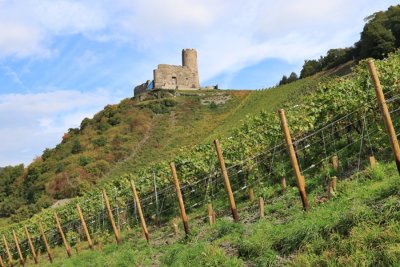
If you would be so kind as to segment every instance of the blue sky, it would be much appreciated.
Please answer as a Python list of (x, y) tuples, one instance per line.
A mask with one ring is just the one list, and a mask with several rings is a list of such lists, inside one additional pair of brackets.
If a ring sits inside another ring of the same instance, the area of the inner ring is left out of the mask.
[(349, 46), (358, 40), (366, 16), (399, 3), (391, 0), (331, 0), (287, 0), (283, 1), (261, 0), (201, 0), (89, 0), (83, 1), (61, 0), (0, 0), (0, 166), (22, 163), (28, 164), (47, 147), (54, 147), (68, 128), (78, 127), (83, 117), (90, 117), (105, 106), (131, 96), (133, 87), (152, 77), (152, 70), (160, 63), (181, 64), (181, 48), (194, 48), (198, 50), (200, 81), (202, 85), (218, 84), (220, 88), (247, 89), (265, 88), (276, 84), (283, 75), (294, 71), (298, 74), (305, 59), (317, 58), (329, 49)]

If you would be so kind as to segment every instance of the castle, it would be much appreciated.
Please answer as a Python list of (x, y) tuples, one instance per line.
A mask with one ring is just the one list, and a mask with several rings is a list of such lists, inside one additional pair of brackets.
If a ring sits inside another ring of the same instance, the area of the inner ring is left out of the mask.
[(165, 64), (159, 64), (157, 68), (153, 72), (153, 80), (139, 85), (134, 88), (134, 92), (135, 96), (136, 96), (142, 93), (156, 89), (183, 90), (196, 90), (200, 89), (197, 61), (197, 51), (194, 49), (182, 49), (182, 66), (171, 65)]

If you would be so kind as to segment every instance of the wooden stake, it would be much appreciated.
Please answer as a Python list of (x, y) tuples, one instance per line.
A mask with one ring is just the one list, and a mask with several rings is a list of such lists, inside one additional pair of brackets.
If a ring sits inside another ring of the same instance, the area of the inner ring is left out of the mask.
[(24, 228), (25, 232), (29, 245), (31, 251), (35, 264), (38, 264), (38, 260), (35, 249), (32, 242), (27, 226), (25, 224)]
[(209, 223), (210, 225), (214, 224), (214, 214), (212, 204), (208, 204), (208, 213)]
[(259, 200), (259, 206), (260, 218), (264, 218), (265, 214), (264, 207), (264, 201), (263, 197), (260, 197)]
[(337, 178), (338, 177), (335, 176), (331, 177), (331, 184), (333, 191), (336, 191), (337, 183)]
[(172, 161), (170, 165), (171, 169), (173, 178), (178, 198), (180, 210), (181, 217), (183, 224), (186, 236), (189, 234), (188, 218), (187, 217), (181, 191), (179, 181), (176, 172), (175, 164)]
[(284, 176), (281, 180), (281, 182), (282, 190), (286, 190), (287, 184), (286, 183), (286, 179)]
[(232, 191), (229, 178), (225, 164), (225, 163), (220, 145), (218, 140), (214, 140), (214, 143), (217, 151), (218, 157), (220, 164), (221, 170), (224, 178), (224, 182), (225, 188), (227, 192), (231, 209), (232, 215), (234, 220), (237, 222), (239, 221), (239, 217), (236, 206), (234, 197)]
[(114, 218), (112, 212), (109, 202), (107, 194), (104, 188), (103, 190), (103, 197), (105, 201), (108, 212), (109, 218), (111, 222), (115, 237), (118, 244), (122, 241), (121, 240), (118, 228), (116, 226)]
[(249, 198), (249, 200), (251, 204), (254, 203), (254, 190), (251, 186), (248, 190)]
[(179, 231), (178, 222), (179, 221), (175, 218), (176, 219), (172, 220), (172, 225), (175, 235), (178, 235)]
[(13, 234), (13, 236), (17, 249), (20, 260), (21, 265), (23, 266), (25, 265), (25, 261), (21, 251), (18, 239), (16, 234), (14, 230), (12, 230)]
[(137, 208), (141, 222), (143, 233), (148, 243), (149, 241), (149, 235), (145, 219), (143, 213), (140, 200), (138, 195), (136, 189), (134, 182), (132, 180), (130, 181), (132, 192), (133, 192), (137, 207)]
[(375, 168), (376, 166), (376, 160), (374, 156), (370, 156), (369, 159), (371, 167), (371, 168)]
[(5, 267), (4, 261), (3, 260), (0, 254), (0, 265), (1, 267)]
[(9, 266), (13, 266), (13, 259), (9, 249), (8, 243), (4, 235), (3, 236), (3, 242), (5, 246), (8, 258), (8, 260)]
[(54, 213), (54, 215), (56, 222), (58, 228), (63, 241), (64, 246), (68, 257), (71, 257), (71, 248), (65, 237), (65, 235), (63, 231), (61, 226), (59, 217), (58, 217), (57, 213)]
[(216, 222), (216, 213), (214, 210), (212, 215), (213, 223), (214, 225)]
[(336, 155), (332, 157), (332, 163), (334, 171), (336, 172), (338, 171), (339, 161), (338, 163), (338, 158)]
[(49, 260), (52, 264), (53, 260), (50, 248), (46, 237), (44, 232), (43, 227), (41, 222), (39, 222), (39, 227), (41, 234), (43, 240), (45, 245)]
[(303, 175), (302, 177), (299, 167), (297, 159), (295, 150), (293, 145), (292, 140), (288, 126), (284, 111), (282, 108), (279, 112), (283, 133), (284, 131), (285, 140), (288, 148), (293, 169), (296, 177), (298, 189), (300, 194), (304, 210), (306, 211), (310, 208), (309, 207), (308, 201), (305, 189), (305, 180)]
[(77, 204), (76, 207), (82, 224), (88, 243), (90, 249), (93, 250), (93, 243), (88, 230), (87, 225), (84, 218), (82, 211), (79, 204)]
[(375, 66), (374, 61), (370, 59), (368, 62), (369, 70), (373, 80), (376, 95), (385, 125), (389, 138), (392, 149), (394, 156), (399, 175), (400, 175), (400, 148), (398, 142), (397, 137), (390, 115), (385, 99), (377, 72)]

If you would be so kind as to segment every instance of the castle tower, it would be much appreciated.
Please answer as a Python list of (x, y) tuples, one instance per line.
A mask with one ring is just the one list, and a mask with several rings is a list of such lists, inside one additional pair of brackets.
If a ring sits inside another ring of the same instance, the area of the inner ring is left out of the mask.
[(197, 66), (197, 51), (194, 49), (183, 49), (182, 52), (182, 66), (185, 66), (197, 72), (198, 67)]
[(183, 49), (182, 52), (182, 65), (184, 68), (186, 67), (191, 70), (193, 79), (191, 86), (193, 88), (198, 88), (200, 87), (198, 71), (197, 58), (197, 53), (196, 49)]

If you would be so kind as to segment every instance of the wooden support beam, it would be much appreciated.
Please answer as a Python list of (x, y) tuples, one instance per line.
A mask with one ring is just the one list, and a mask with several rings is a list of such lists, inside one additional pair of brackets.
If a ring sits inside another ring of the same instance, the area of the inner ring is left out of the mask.
[(235, 201), (231, 187), (229, 178), (225, 163), (220, 145), (218, 140), (214, 140), (214, 142), (219, 160), (222, 173), (224, 180), (225, 189), (226, 189), (228, 196), (230, 206), (232, 214), (233, 219), (237, 222), (239, 221), (239, 217), (236, 206)]
[(180, 211), (180, 213), (184, 228), (186, 236), (190, 235), (189, 234), (189, 230), (188, 219), (186, 213), (183, 199), (180, 187), (180, 184), (177, 176), (175, 164), (172, 161), (170, 165), (170, 166), (172, 174), (175, 187), (177, 193)]
[(214, 224), (214, 213), (213, 208), (211, 203), (209, 204), (208, 205), (208, 214), (209, 224), (212, 225)]
[(16, 245), (17, 250), (20, 260), (21, 265), (23, 266), (25, 265), (25, 261), (20, 247), (18, 238), (14, 230), (12, 230), (13, 234), (14, 241)]
[(140, 200), (136, 190), (136, 188), (133, 180), (131, 180), (130, 183), (132, 192), (133, 192), (137, 207), (137, 208), (139, 215), (143, 232), (144, 236), (148, 243), (149, 241), (149, 235), (145, 219), (143, 213)]
[(309, 207), (308, 201), (305, 189), (305, 180), (303, 175), (302, 177), (300, 170), (297, 159), (296, 154), (290, 133), (285, 114), (283, 109), (282, 108), (279, 112), (281, 123), (289, 153), (293, 169), (296, 177), (297, 185), (301, 198), (304, 210), (306, 211), (310, 208)]
[(61, 225), (60, 222), (60, 220), (57, 214), (58, 213), (54, 213), (54, 215), (56, 222), (58, 228), (65, 248), (66, 252), (69, 258), (70, 256), (71, 258), (71, 248), (66, 238)]
[(259, 210), (260, 218), (264, 218), (265, 214), (264, 205), (264, 201), (263, 197), (260, 197), (259, 200)]
[(76, 206), (82, 225), (84, 231), (87, 239), (89, 248), (93, 250), (93, 243), (88, 230), (87, 225), (85, 220), (81, 209), (79, 204), (76, 205)]
[(115, 237), (118, 244), (122, 243), (121, 242), (120, 234), (118, 228), (116, 226), (115, 222), (110, 205), (107, 194), (104, 188), (103, 191), (103, 197), (105, 201), (106, 206), (108, 211), (109, 218), (111, 222)]
[(376, 160), (374, 156), (370, 156), (369, 159), (371, 168), (375, 168), (376, 166)]
[(51, 250), (44, 232), (43, 227), (41, 222), (39, 222), (39, 227), (43, 242), (44, 242), (45, 246), (48, 256), (50, 263), (54, 262), (53, 261)]
[(3, 242), (6, 249), (6, 251), (8, 258), (8, 262), (9, 266), (13, 266), (13, 259), (11, 254), (10, 251), (7, 240), (3, 234), (2, 238), (3, 236)]
[(368, 63), (369, 71), (372, 78), (377, 99), (388, 135), (394, 156), (399, 175), (400, 175), (400, 149), (397, 137), (388, 108), (386, 102), (376, 68), (373, 60), (369, 60)]
[(32, 242), (27, 226), (25, 224), (24, 228), (25, 232), (28, 242), (30, 248), (35, 264), (38, 264), (38, 259), (36, 253), (36, 251)]

